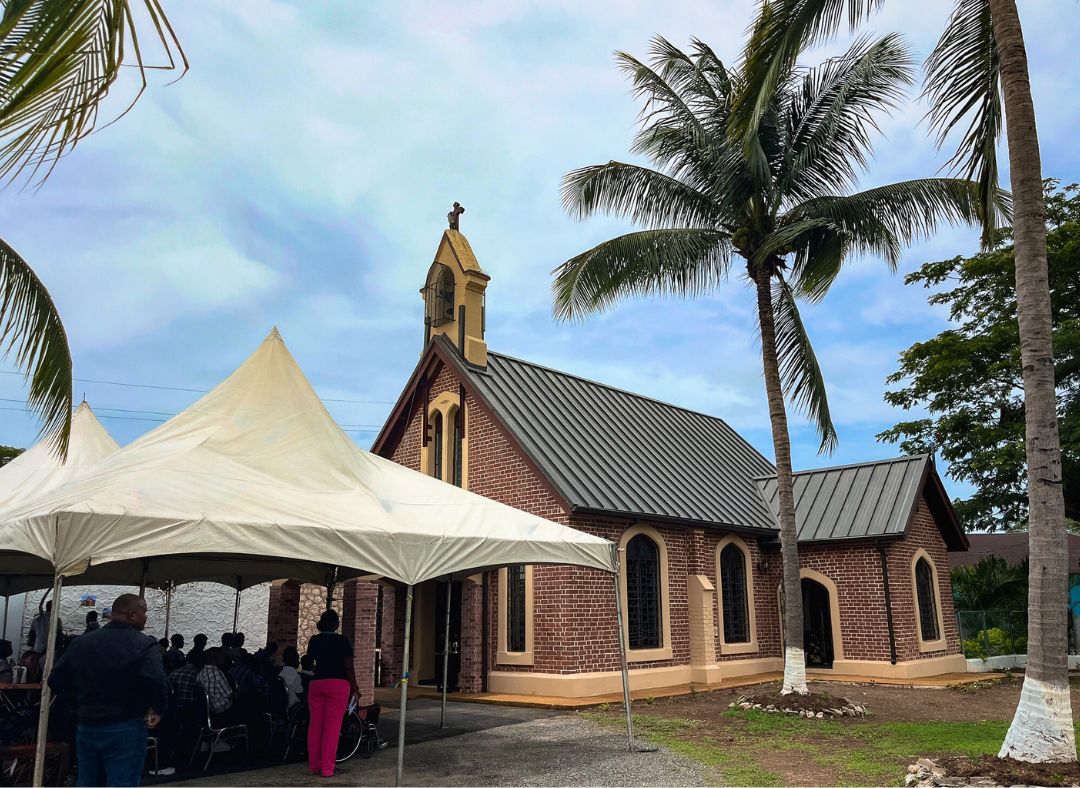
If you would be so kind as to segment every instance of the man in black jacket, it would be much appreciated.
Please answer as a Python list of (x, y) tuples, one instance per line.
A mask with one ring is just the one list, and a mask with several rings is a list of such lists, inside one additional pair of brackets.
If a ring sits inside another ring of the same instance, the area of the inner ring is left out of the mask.
[(111, 621), (100, 629), (77, 637), (53, 668), (48, 684), (56, 693), (73, 698), (78, 720), (76, 741), (79, 786), (139, 786), (147, 747), (147, 729), (156, 727), (167, 705), (169, 685), (162, 664), (161, 652), (156, 641), (142, 633), (147, 617), (146, 600), (134, 594), (123, 594), (113, 603)]

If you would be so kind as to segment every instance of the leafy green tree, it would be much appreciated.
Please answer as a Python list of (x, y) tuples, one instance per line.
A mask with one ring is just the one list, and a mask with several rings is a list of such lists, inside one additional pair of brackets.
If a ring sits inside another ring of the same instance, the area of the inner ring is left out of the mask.
[(958, 611), (991, 610), (1018, 610), (1027, 606), (1026, 587), (1028, 564), (1026, 560), (1011, 566), (999, 555), (987, 555), (975, 564), (955, 567), (951, 573), (954, 600)]
[(4, 445), (0, 445), (0, 466), (5, 465), (13, 459), (23, 453), (24, 449)]
[[(63, 156), (96, 128), (99, 108), (124, 65), (136, 66), (144, 89), (146, 67), (176, 67), (175, 55), (186, 65), (182, 50), (158, 0), (0, 0), (0, 178), (10, 182), (24, 176), (39, 186)], [(47, 288), (23, 258), (7, 243), (0, 239), (0, 346), (29, 377), (28, 406), (42, 418), (42, 433), (66, 457), (72, 412), (72, 360), (62, 321)], [(140, 8), (167, 56), (167, 64), (146, 66), (133, 16)]]
[[(993, 251), (926, 264), (906, 278), (906, 282), (940, 290), (929, 297), (929, 304), (947, 306), (952, 327), (925, 341), (916, 343), (901, 354), (899, 369), (887, 381), (902, 386), (886, 393), (885, 400), (906, 410), (925, 406), (929, 417), (901, 422), (877, 436), (879, 440), (895, 442), (907, 453), (936, 452), (948, 462), (950, 477), (974, 486), (972, 495), (955, 503), (960, 519), (969, 529), (1008, 530), (1027, 527), (1027, 489), (1023, 385), (1015, 287), (1015, 248), (1007, 232)], [(1067, 517), (1080, 521), (1080, 186), (1074, 184), (1059, 190), (1057, 181), (1047, 181), (1047, 245), (1059, 418), (1062, 440), (1063, 489)]]
[[(621, 52), (617, 60), (645, 104), (633, 151), (651, 158), (657, 169), (614, 161), (574, 170), (564, 178), (564, 207), (577, 219), (601, 212), (625, 217), (646, 228), (605, 242), (568, 260), (554, 271), (554, 309), (560, 319), (581, 318), (629, 297), (653, 294), (695, 296), (725, 283), (734, 253), (743, 259), (745, 277), (753, 288), (777, 471), (784, 598), (785, 692), (806, 693), (801, 591), (785, 397), (815, 420), (824, 452), (836, 442), (822, 373), (799, 314), (797, 299), (819, 300), (824, 297), (851, 253), (879, 256), (894, 268), (905, 243), (932, 232), (941, 221), (975, 223), (982, 220), (978, 184), (962, 179), (929, 178), (855, 191), (859, 171), (868, 161), (875, 118), (895, 106), (912, 80), (912, 58), (898, 35), (873, 40), (860, 38), (847, 52), (814, 68), (796, 69), (794, 61), (782, 71), (754, 129), (749, 150), (732, 143), (729, 125), (734, 97), (746, 87), (747, 75), (725, 66), (706, 44), (695, 40), (688, 54), (661, 38), (654, 39), (649, 64)], [(770, 25), (768, 4), (755, 26), (750, 45)], [(1000, 194), (996, 208), (1006, 206)]]

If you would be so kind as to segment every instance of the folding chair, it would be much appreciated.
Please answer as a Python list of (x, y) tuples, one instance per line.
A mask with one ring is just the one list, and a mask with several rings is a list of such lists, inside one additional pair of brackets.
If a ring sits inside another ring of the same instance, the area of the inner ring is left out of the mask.
[(195, 743), (189, 763), (193, 763), (196, 755), (204, 742), (208, 743), (208, 756), (204, 765), (203, 772), (208, 769), (217, 744), (221, 742), (235, 741), (243, 739), (246, 756), (250, 757), (247, 726), (243, 724), (237, 724), (215, 727), (211, 718), (208, 700), (203, 688), (199, 685), (195, 689), (193, 705), (193, 711), (196, 722), (202, 726)]

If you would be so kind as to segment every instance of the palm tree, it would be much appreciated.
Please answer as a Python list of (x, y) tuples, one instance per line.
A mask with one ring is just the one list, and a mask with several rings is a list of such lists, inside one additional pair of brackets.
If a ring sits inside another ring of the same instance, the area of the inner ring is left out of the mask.
[[(1026, 50), (1015, 0), (956, 0), (948, 25), (927, 61), (926, 94), (933, 105), (928, 117), (941, 145), (955, 128), (965, 129), (952, 163), (958, 174), (979, 179), (984, 207), (984, 244), (992, 241), (995, 224), (992, 206), (998, 183), (997, 151), (1003, 113), (1007, 129), (1010, 176), (1014, 201), (1015, 276), (1024, 389), (1030, 559), (1029, 586), (1028, 659), (1021, 699), (999, 755), (1032, 762), (1071, 762), (1077, 759), (1069, 689), (1067, 656), (1068, 574), (1060, 441), (1057, 418), (1040, 152), (1028, 72)], [(732, 135), (749, 149), (755, 133), (755, 124), (770, 96), (769, 87), (803, 48), (831, 35), (845, 16), (853, 27), (884, 0), (771, 0), (772, 23), (756, 51), (746, 53), (747, 90), (737, 99)]]
[[(797, 297), (816, 302), (825, 295), (851, 253), (879, 255), (895, 269), (903, 244), (932, 232), (940, 220), (971, 223), (982, 220), (977, 185), (967, 180), (936, 178), (896, 183), (859, 192), (852, 192), (869, 155), (875, 116), (892, 108), (912, 82), (912, 58), (899, 36), (888, 35), (877, 40), (860, 39), (845, 53), (809, 70), (785, 65), (758, 121), (751, 145), (745, 149), (731, 134), (733, 99), (747, 89), (745, 73), (728, 69), (705, 43), (695, 40), (687, 54), (660, 37), (653, 40), (649, 65), (621, 52), (616, 58), (645, 104), (633, 151), (651, 158), (657, 169), (614, 161), (571, 171), (564, 180), (563, 205), (577, 219), (601, 212), (627, 217), (646, 228), (605, 242), (565, 262), (554, 271), (554, 311), (560, 319), (580, 318), (629, 296), (655, 294), (693, 296), (718, 287), (728, 274), (733, 252), (744, 259), (746, 278), (754, 289), (779, 491), (779, 519), (783, 566), (785, 673), (783, 692), (806, 693), (801, 592), (785, 396), (814, 420), (825, 452), (836, 443), (823, 377), (797, 308)], [(768, 6), (752, 35), (768, 29)]]
[[(146, 86), (145, 71), (149, 68), (176, 68), (178, 56), (186, 70), (187, 62), (178, 41), (157, 0), (0, 0), (0, 178), (10, 183), (24, 176), (36, 185), (42, 184), (62, 157), (95, 128), (100, 104), (120, 73), (120, 68), (132, 58), (143, 81), (128, 110)], [(28, 407), (42, 419), (42, 434), (66, 457), (72, 410), (72, 361), (65, 331), (51, 294), (26, 261), (8, 244), (0, 239), (0, 346), (29, 377)], [(144, 64), (133, 13), (141, 10), (163, 48), (167, 62), (162, 66)]]

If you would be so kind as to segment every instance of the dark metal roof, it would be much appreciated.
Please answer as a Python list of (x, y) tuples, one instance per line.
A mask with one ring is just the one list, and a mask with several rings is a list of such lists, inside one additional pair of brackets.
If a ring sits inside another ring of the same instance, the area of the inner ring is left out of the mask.
[[(923, 489), (927, 473), (931, 466), (929, 456), (924, 454), (881, 461), (805, 471), (794, 474), (794, 487), (798, 541), (804, 542), (903, 535)], [(775, 476), (757, 479), (757, 485), (775, 515), (778, 511), (777, 485)]]
[(487, 369), (468, 366), (452, 352), (447, 355), (558, 492), (574, 509), (724, 525), (730, 527), (776, 530), (775, 520), (755, 487), (755, 477), (775, 473), (772, 465), (723, 420), (489, 351)]

